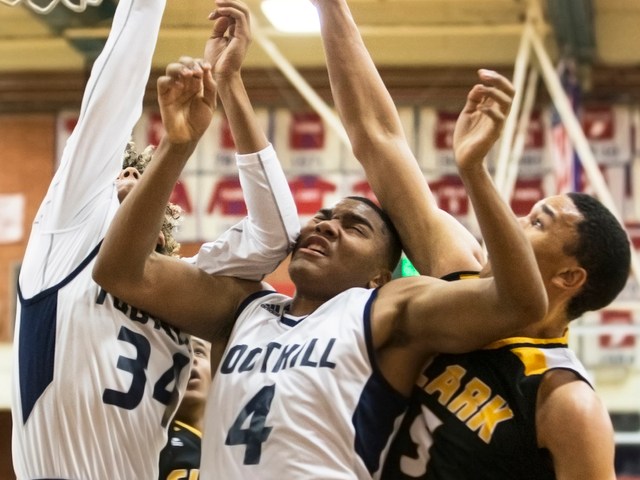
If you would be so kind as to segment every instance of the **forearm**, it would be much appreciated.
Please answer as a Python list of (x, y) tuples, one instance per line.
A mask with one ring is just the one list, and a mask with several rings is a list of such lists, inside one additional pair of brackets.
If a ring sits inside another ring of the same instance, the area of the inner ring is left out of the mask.
[(246, 91), (240, 72), (235, 72), (234, 74), (221, 78), (217, 78), (218, 94), (223, 105), (224, 109), (234, 140), (238, 154), (247, 154), (261, 151), (269, 145), (269, 142), (259, 123)]
[(372, 141), (381, 136), (400, 137), (404, 136), (398, 113), (388, 92), (364, 43), (345, 0), (323, 0), (315, 2), (320, 18), (322, 38), (333, 98), (339, 114), (342, 119), (357, 157), (363, 163), (371, 160), (361, 159), (359, 154), (361, 150), (367, 151)]
[[(474, 270), (479, 268), (480, 249), (476, 241), (463, 226), (440, 211), (407, 141), (396, 107), (378, 72), (344, 0), (324, 0), (316, 2), (321, 21), (322, 35), (332, 92), (336, 107), (344, 123), (356, 157), (363, 167), (373, 191), (384, 209), (388, 212), (400, 234), (407, 255), (422, 274), (441, 276), (456, 270)], [(393, 180), (388, 176), (393, 172)]]
[(94, 279), (108, 290), (111, 285), (121, 288), (128, 283), (135, 284), (144, 278), (145, 264), (151, 253), (155, 250), (164, 217), (165, 209), (174, 186), (179, 177), (183, 167), (195, 148), (196, 142), (181, 144), (171, 144), (163, 138), (154, 154), (154, 157), (138, 184), (127, 196), (118, 211), (106, 235), (94, 269)]
[(501, 310), (507, 311), (515, 323), (520, 312), (526, 317), (540, 319), (546, 312), (547, 298), (532, 247), (517, 219), (507, 204), (501, 198), (485, 166), (481, 161), (468, 168), (459, 170), (460, 176), (465, 186), (466, 191), (473, 206), (488, 253)]
[(248, 212), (249, 225), (258, 244), (262, 246), (264, 250), (274, 250), (285, 254), (289, 252), (298, 237), (300, 229), (300, 224), (296, 206), (286, 178), (276, 153), (270, 145), (263, 150), (255, 154), (237, 155), (236, 159), (239, 171), (240, 182), (243, 190)]
[(247, 94), (239, 72), (218, 80), (218, 91), (225, 110), (238, 152), (236, 160), (248, 214), (246, 218), (225, 232), (215, 241), (203, 245), (198, 253), (197, 265), (206, 272), (236, 276), (246, 279), (259, 280), (272, 271), (284, 260), (298, 236), (300, 227), (296, 207), (284, 173), (276, 154), (260, 126)]

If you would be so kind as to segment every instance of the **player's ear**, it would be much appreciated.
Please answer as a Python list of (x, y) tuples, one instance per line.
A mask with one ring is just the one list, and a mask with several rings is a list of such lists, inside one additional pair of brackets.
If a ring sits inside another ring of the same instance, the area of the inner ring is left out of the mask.
[(563, 269), (560, 271), (553, 277), (552, 282), (555, 286), (563, 290), (578, 290), (583, 286), (587, 279), (587, 273), (585, 269), (581, 267), (572, 267)]
[(368, 288), (377, 288), (382, 286), (389, 282), (392, 278), (392, 272), (387, 269), (383, 269), (368, 282)]

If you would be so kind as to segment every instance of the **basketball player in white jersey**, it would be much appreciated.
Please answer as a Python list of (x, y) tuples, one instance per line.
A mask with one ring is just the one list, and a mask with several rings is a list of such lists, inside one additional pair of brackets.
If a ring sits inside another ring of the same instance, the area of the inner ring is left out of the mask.
[[(541, 320), (475, 352), (459, 355), (439, 355), (426, 366), (412, 394), (411, 407), (393, 444), (383, 477), (390, 480), (419, 479), (564, 479), (587, 480), (615, 479), (613, 433), (608, 413), (592, 388), (584, 367), (568, 348), (566, 331), (571, 320), (590, 310), (601, 308), (610, 303), (624, 286), (629, 276), (630, 250), (628, 238), (618, 221), (601, 203), (588, 195), (572, 193), (543, 199), (520, 224), (533, 247), (549, 300), (548, 312)], [(480, 271), (483, 267), (475, 240), (461, 242), (468, 234), (459, 235), (462, 227), (434, 207), (435, 202), (407, 142), (395, 106), (372, 61), (344, 0), (314, 0), (321, 16), (322, 34), (334, 100), (346, 127), (356, 155), (364, 167), (375, 194), (395, 222), (408, 255), (421, 273), (440, 277), (460, 271)], [(481, 428), (478, 420), (496, 398), (502, 399), (501, 414)], [(459, 171), (467, 186), (470, 176), (486, 175), (480, 158)], [(474, 120), (480, 112), (474, 114), (477, 86), (470, 96), (462, 116)], [(500, 78), (495, 72), (480, 70), (481, 82)], [(462, 133), (460, 121), (454, 134), (459, 146)], [(388, 182), (388, 171), (394, 171), (394, 182)], [(482, 275), (490, 275), (490, 265), (485, 265)]]
[[(113, 221), (94, 269), (95, 280), (128, 302), (202, 338), (212, 341), (232, 327), (231, 337), (214, 377), (206, 412), (201, 478), (264, 479), (369, 478), (379, 473), (389, 438), (407, 404), (407, 399), (426, 359), (438, 352), (460, 352), (474, 349), (539, 319), (547, 308), (546, 298), (532, 250), (511, 210), (501, 200), (486, 174), (469, 179), (468, 187), (493, 259), (494, 277), (460, 282), (446, 282), (426, 276), (389, 281), (401, 250), (392, 225), (378, 207), (358, 197), (341, 200), (334, 207), (321, 210), (302, 230), (288, 269), (297, 290), (293, 299), (274, 292), (261, 283), (209, 275), (154, 252), (154, 233), (160, 226), (163, 206), (179, 173), (176, 164), (166, 168), (159, 162), (152, 164)], [(211, 63), (223, 105), (231, 98), (245, 97), (239, 69), (250, 39), (248, 8), (238, 1), (217, 0), (213, 33), (205, 49), (205, 59)], [(509, 82), (493, 77), (471, 93), (477, 109), (463, 112), (456, 144), (457, 161), (464, 166), (480, 162), (498, 136), (514, 92)], [(131, 213), (143, 207), (156, 222), (141, 226), (132, 220)], [(125, 253), (121, 247), (131, 234), (137, 238)], [(170, 293), (177, 294), (176, 302), (162, 301)]]
[[(84, 95), (79, 121), (64, 150), (62, 161), (35, 219), (19, 279), (19, 300), (14, 343), (13, 436), (12, 440), (14, 469), (19, 479), (98, 479), (129, 480), (158, 478), (158, 455), (166, 441), (166, 430), (187, 384), (191, 353), (188, 335), (101, 289), (90, 276), (101, 241), (119, 206), (119, 197), (131, 189), (139, 176), (135, 169), (127, 169), (119, 176), (124, 152), (133, 127), (141, 113), (143, 95), (148, 78), (153, 50), (165, 4), (163, 0), (120, 0), (104, 50), (95, 63)], [(201, 252), (198, 262), (205, 269), (260, 279), (282, 260), (299, 231), (294, 201), (286, 189), (286, 179), (270, 146), (262, 144), (251, 151), (261, 153), (243, 156), (238, 160), (250, 217)], [(154, 155), (159, 158), (188, 157), (210, 120), (215, 102), (215, 87), (209, 79), (206, 101), (190, 115), (166, 114), (164, 120), (169, 134), (184, 122), (194, 128), (179, 142), (164, 142)], [(197, 69), (191, 73), (210, 78), (210, 70)], [(134, 215), (143, 220), (145, 212), (137, 210)], [(159, 225), (153, 237), (158, 240)]]

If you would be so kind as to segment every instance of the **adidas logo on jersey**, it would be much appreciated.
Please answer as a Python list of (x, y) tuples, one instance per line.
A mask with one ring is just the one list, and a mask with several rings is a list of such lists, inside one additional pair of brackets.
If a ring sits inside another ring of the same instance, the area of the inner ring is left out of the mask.
[(180, 438), (176, 437), (172, 437), (170, 441), (172, 447), (180, 447), (184, 446), (184, 445), (183, 441)]
[(282, 313), (282, 305), (272, 304), (261, 304), (260, 306), (275, 316), (280, 316)]

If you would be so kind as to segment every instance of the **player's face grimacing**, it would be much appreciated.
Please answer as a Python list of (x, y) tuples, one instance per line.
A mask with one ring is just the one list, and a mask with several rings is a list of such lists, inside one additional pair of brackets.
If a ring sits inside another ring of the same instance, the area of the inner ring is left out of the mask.
[(293, 254), (289, 272), (294, 282), (298, 279), (297, 288), (304, 286), (311, 286), (317, 294), (325, 295), (329, 298), (334, 295), (352, 287), (371, 287), (371, 281), (378, 277), (383, 270), (387, 270), (386, 261), (389, 240), (385, 225), (377, 212), (363, 202), (348, 198), (340, 201), (332, 208), (322, 209), (303, 227)]

